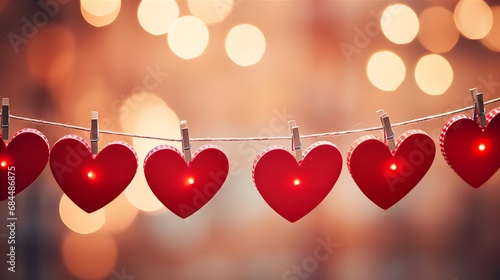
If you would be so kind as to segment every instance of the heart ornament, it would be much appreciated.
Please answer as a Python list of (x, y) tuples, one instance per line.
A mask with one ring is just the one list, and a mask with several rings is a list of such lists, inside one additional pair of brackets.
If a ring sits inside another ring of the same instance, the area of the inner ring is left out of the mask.
[(214, 145), (205, 145), (201, 147), (194, 153), (190, 162), (186, 162), (184, 157), (175, 147), (168, 145), (161, 145), (150, 151), (146, 157), (144, 163), (144, 172), (147, 183), (157, 198), (162, 202), (165, 207), (178, 216), (182, 218), (187, 218), (199, 210), (211, 200), (220, 189), (224, 183), (227, 177), (229, 169), (229, 162), (225, 153), (218, 147)]
[(500, 107), (491, 111), (486, 117), (486, 125), (483, 127), (470, 117), (465, 115), (459, 115), (452, 118), (446, 123), (441, 132), (440, 139), (441, 152), (449, 165), (464, 181), (474, 188), (478, 188), (491, 178), (496, 171), (500, 168), (500, 116)]
[(44, 169), (48, 161), (49, 155), (49, 144), (47, 138), (38, 130), (29, 128), (25, 128), (17, 132), (9, 141), (6, 146), (2, 140), (0, 146), (0, 201), (6, 200), (10, 196), (15, 196), (27, 188), (37, 179)]
[(342, 158), (341, 154), (336, 146), (329, 142), (323, 141), (312, 144), (303, 154), (303, 160), (297, 161), (293, 154), (281, 146), (271, 146), (258, 155), (253, 164), (253, 181), (262, 197), (273, 210), (290, 222), (295, 222), (309, 213), (320, 204), (329, 193), (334, 186), (341, 172), (342, 166)]
[(51, 149), (49, 162), (52, 173), (56, 181), (63, 191), (75, 204), (88, 213), (91, 213), (107, 205), (123, 192), (135, 175), (138, 165), (138, 161), (136, 153), (130, 145), (121, 141), (112, 142), (105, 146), (99, 153), (95, 155), (91, 153), (90, 145), (81, 137), (73, 135), (67, 135), (57, 141)]
[(409, 130), (399, 137), (392, 152), (382, 139), (372, 135), (365, 136), (358, 139), (353, 145), (347, 155), (347, 163), (349, 171), (354, 181), (365, 195), (374, 203), (383, 209), (388, 209), (409, 193), (420, 181), (424, 176), (432, 164), (435, 156), (435, 145), (431, 137), (421, 130)]

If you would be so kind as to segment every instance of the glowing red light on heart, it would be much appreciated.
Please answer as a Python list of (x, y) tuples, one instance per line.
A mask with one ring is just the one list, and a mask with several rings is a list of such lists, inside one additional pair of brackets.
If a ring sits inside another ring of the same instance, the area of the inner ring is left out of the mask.
[(393, 162), (390, 166), (390, 169), (394, 171), (398, 170), (397, 169), (397, 165), (394, 163)]
[(486, 145), (484, 143), (480, 143), (477, 148), (479, 150), (477, 151), (484, 152), (486, 149)]

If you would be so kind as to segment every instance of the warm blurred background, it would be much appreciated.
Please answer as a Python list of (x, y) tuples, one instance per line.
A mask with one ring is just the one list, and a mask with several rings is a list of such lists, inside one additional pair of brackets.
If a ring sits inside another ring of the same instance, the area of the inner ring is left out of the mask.
[[(478, 87), (487, 100), (500, 96), (500, 1), (362, 1), (302, 0), (298, 1), (196, 0), (98, 0), (34, 0), (28, 1), (0, 0), (0, 96), (10, 98), (11, 114), (89, 127), (90, 110), (98, 110), (102, 129), (157, 136), (179, 138), (179, 120), (188, 120), (191, 137), (289, 136), (287, 120), (296, 119), (302, 134), (355, 129), (380, 125), (376, 110), (385, 109), (394, 123), (471, 106), (469, 88)], [(133, 145), (139, 156), (139, 168), (134, 180), (122, 195), (103, 209), (89, 215), (78, 208), (61, 192), (48, 167), (32, 186), (17, 196), (17, 273), (7, 272), (5, 259), (6, 239), (1, 238), (1, 279), (202, 280), (343, 279), (500, 279), (500, 171), (479, 189), (472, 189), (451, 170), (438, 150), (433, 166), (415, 189), (389, 210), (383, 211), (365, 197), (350, 176), (345, 163), (346, 153), (359, 134), (324, 139), (337, 145), (345, 159), (342, 174), (330, 194), (313, 212), (291, 225), (264, 202), (252, 182), (252, 162), (259, 152), (272, 143), (289, 147), (289, 141), (248, 142), (216, 142), (229, 156), (231, 171), (219, 194), (195, 215), (183, 221), (157, 202), (144, 180), (142, 163), (147, 152), (162, 142), (100, 134), (100, 147), (113, 140), (123, 140)], [(51, 144), (70, 132), (88, 138), (89, 133), (11, 120), (11, 133), (26, 127), (37, 128), (47, 136)], [(428, 132), (438, 145), (439, 133), (447, 117), (394, 129), (397, 136), (414, 127)], [(336, 248), (322, 251), (328, 256), (323, 262), (313, 258), (317, 247), (330, 241)], [(8, 205), (0, 202), (3, 226)], [(7, 229), (1, 225), (0, 237), (4, 237)], [(306, 147), (318, 139), (302, 141)], [(498, 103), (487, 106), (487, 110), (498, 107)], [(195, 141), (194, 150), (203, 144)]]

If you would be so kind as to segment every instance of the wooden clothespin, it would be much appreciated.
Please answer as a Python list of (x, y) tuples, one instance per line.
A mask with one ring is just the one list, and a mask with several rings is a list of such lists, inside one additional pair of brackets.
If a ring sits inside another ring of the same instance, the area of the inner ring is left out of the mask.
[(99, 137), (98, 130), (98, 112), (96, 111), (92, 111), (91, 114), (91, 122), (90, 137), (91, 147), (91, 151), (93, 155), (97, 155), (98, 153), (98, 143)]
[(378, 110), (378, 111), (383, 128), (384, 134), (384, 142), (392, 152), (395, 148), (395, 136), (393, 131), (392, 128), (388, 114), (385, 113), (384, 110)]
[(297, 161), (301, 161), (302, 159), (302, 152), (301, 150), (302, 146), (300, 138), (299, 129), (299, 128), (296, 124), (295, 120), (290, 120), (289, 122), (290, 132), (291, 130), (292, 149), (294, 152)]
[(181, 120), (183, 121), (180, 121), (180, 126), (182, 141), (182, 148), (184, 156), (186, 163), (187, 163), (191, 162), (192, 158), (191, 157), (191, 147), (189, 137), (189, 133), (187, 123), (185, 120)]
[(486, 118), (485, 114), (486, 114), (484, 102), (483, 98), (483, 94), (477, 92), (477, 88), (471, 88), (470, 91), (474, 106), (473, 113), (473, 118), (483, 129), (486, 125)]
[(1, 119), (2, 135), (2, 139), (6, 141), (9, 140), (9, 131), (10, 119), (10, 115), (9, 98), (2, 98), (2, 108)]

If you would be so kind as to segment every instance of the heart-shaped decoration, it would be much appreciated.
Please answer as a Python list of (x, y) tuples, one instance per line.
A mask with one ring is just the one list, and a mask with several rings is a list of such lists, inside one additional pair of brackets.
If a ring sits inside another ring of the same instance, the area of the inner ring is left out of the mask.
[(53, 175), (56, 181), (63, 191), (75, 204), (88, 213), (91, 213), (103, 207), (115, 199), (129, 184), (135, 175), (137, 169), (138, 163), (137, 155), (131, 146), (124, 142), (118, 141), (112, 142), (105, 146), (96, 156), (91, 153), (90, 146), (83, 138), (73, 135), (67, 135), (57, 141), (52, 148), (50, 155), (50, 167)]
[(370, 200), (383, 209), (388, 209), (409, 193), (420, 181), (432, 165), (435, 155), (435, 145), (431, 137), (424, 132), (419, 130), (410, 130), (401, 135), (397, 141), (395, 149), (391, 152), (387, 145), (378, 137), (370, 135), (359, 138), (353, 145), (348, 153), (347, 160), (347, 164), (351, 175), (355, 182), (361, 190)]
[[(12, 137), (7, 146), (1, 139), (0, 150), (0, 201), (6, 200), (11, 194), (17, 195), (33, 183), (38, 177), (44, 169), (47, 163), (49, 155), (49, 144), (46, 137), (39, 130), (28, 128), (20, 130)], [(15, 193), (9, 193), (9, 182), (14, 182), (15, 186)], [(8, 180), (10, 176), (13, 180)]]
[(294, 156), (287, 150), (279, 146), (272, 146), (263, 151), (255, 160), (253, 166), (253, 180), (260, 194), (271, 208), (284, 218), (293, 223), (303, 217), (310, 212), (321, 203), (331, 190), (335, 184), (341, 172), (342, 166), (342, 156), (336, 146), (328, 142), (323, 141), (314, 143), (304, 152), (302, 160), (298, 162)]
[(145, 177), (151, 189), (157, 198), (173, 213), (182, 218), (187, 218), (196, 212), (209, 202), (219, 190), (225, 181), (227, 177), (229, 169), (229, 162), (224, 152), (216, 146), (212, 145), (205, 145), (201, 147), (193, 154), (191, 162), (186, 163), (184, 157), (176, 148), (169, 145), (161, 145), (150, 151), (146, 157), (144, 163), (144, 169)]
[(472, 118), (465, 115), (459, 115), (452, 118), (448, 121), (441, 131), (440, 142), (441, 151), (444, 157), (452, 169), (466, 182), (472, 187), (477, 188), (484, 184), (500, 167), (500, 117), (498, 117), (500, 111), (500, 107), (490, 112), (486, 118), (486, 125), (483, 129)]

